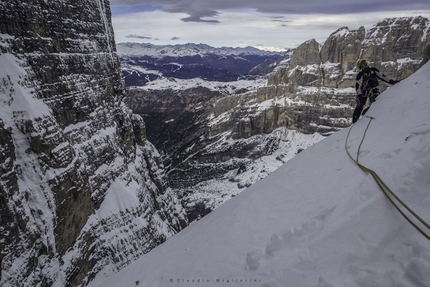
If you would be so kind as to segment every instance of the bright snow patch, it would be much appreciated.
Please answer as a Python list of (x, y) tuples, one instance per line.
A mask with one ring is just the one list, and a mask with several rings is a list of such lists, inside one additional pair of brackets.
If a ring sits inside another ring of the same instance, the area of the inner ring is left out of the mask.
[(229, 95), (234, 94), (236, 90), (246, 89), (250, 91), (254, 91), (258, 88), (266, 85), (267, 79), (263, 77), (255, 79), (239, 79), (236, 81), (227, 82), (211, 81), (207, 81), (200, 78), (188, 79), (185, 80), (173, 78), (165, 78), (163, 77), (147, 83), (145, 86), (139, 87), (133, 87), (134, 89), (149, 90), (160, 90), (169, 89), (182, 91), (183, 90), (199, 87), (205, 87), (213, 91), (219, 91), (222, 93)]

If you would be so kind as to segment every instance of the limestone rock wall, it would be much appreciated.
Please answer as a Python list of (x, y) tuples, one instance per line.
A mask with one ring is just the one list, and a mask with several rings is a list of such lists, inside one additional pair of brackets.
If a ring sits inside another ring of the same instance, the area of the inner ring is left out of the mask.
[[(268, 86), (287, 86), (283, 91), (285, 95), (291, 95), (300, 94), (300, 87), (320, 87), (342, 89), (354, 86), (356, 73), (355, 64), (358, 58), (364, 58), (372, 65), (382, 70), (390, 77), (394, 79), (401, 79), (407, 77), (417, 70), (425, 58), (425, 50), (430, 40), (429, 19), (420, 16), (415, 17), (393, 18), (382, 20), (367, 31), (362, 26), (357, 30), (351, 30), (347, 27), (343, 27), (332, 33), (324, 43), (319, 44), (314, 40), (307, 41), (298, 47), (293, 53), (289, 67), (281, 69), (276, 73), (272, 74), (268, 81)], [(267, 92), (266, 98), (275, 97), (278, 93)], [(382, 86), (382, 90), (387, 87)]]
[(123, 86), (110, 17), (109, 0), (54, 1), (32, 0), (26, 1), (0, 0), (0, 172), (0, 259), (1, 269), (0, 286), (77, 286), (104, 274), (112, 274), (184, 227), (187, 223), (183, 210), (176, 196), (165, 184), (164, 168), (157, 152), (146, 139), (145, 124), (141, 117), (132, 114), (122, 101)]

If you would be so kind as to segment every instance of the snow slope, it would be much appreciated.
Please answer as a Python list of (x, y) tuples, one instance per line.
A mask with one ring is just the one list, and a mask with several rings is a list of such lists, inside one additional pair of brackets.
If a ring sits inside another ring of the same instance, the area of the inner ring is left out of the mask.
[[(407, 222), (388, 201), (371, 176), (358, 168), (345, 152), (345, 140), (349, 129), (345, 129), (312, 146), (293, 158), (269, 176), (258, 182), (202, 219), (196, 222), (100, 285), (104, 287), (115, 286), (291, 286), (339, 287), (372, 286), (430, 286), (430, 242)], [(430, 61), (415, 74), (383, 93), (374, 104), (368, 114), (377, 118), (371, 123), (361, 150), (360, 162), (376, 171), (389, 187), (426, 221), (430, 222)], [(369, 120), (365, 116), (353, 126), (348, 144), (351, 153), (355, 154)], [(90, 286), (96, 286), (101, 282), (96, 278)]]

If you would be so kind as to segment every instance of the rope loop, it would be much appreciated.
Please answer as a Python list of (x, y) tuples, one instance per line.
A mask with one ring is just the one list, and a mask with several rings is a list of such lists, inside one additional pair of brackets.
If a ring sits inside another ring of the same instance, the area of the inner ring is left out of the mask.
[[(406, 204), (396, 195), (380, 177), (375, 171), (359, 163), (359, 159), (360, 151), (368, 130), (371, 123), (374, 118), (369, 116), (370, 119), (365, 130), (357, 151), (357, 155), (354, 159), (349, 151), (347, 146), (349, 138), (351, 131), (355, 124), (352, 125), (349, 130), (345, 142), (345, 149), (348, 155), (352, 161), (354, 161), (357, 166), (365, 172), (370, 173), (376, 182), (379, 187), (383, 192), (388, 199), (392, 204), (405, 219), (419, 232), (427, 239), (430, 240), (430, 236), (409, 217), (402, 209), (402, 207), (408, 211), (412, 217), (419, 221), (425, 227), (430, 230), (430, 225), (419, 216)], [(397, 202), (396, 204), (395, 199)]]

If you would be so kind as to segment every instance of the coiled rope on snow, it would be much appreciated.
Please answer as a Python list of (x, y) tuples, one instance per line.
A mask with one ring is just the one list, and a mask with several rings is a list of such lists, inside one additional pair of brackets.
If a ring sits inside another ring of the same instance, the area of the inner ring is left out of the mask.
[[(423, 224), (426, 228), (430, 230), (430, 225), (419, 216), (406, 204), (394, 193), (380, 177), (375, 171), (363, 165), (359, 161), (359, 156), (361, 148), (366, 136), (366, 134), (373, 119), (373, 117), (368, 117), (370, 119), (365, 130), (359, 146), (357, 152), (356, 158), (353, 158), (348, 149), (348, 142), (351, 131), (355, 124), (352, 125), (349, 130), (345, 142), (345, 149), (348, 155), (356, 164), (359, 168), (368, 173), (370, 173), (380, 188), (388, 199), (392, 204), (405, 219), (418, 231), (427, 239), (430, 240), (430, 236), (420, 227), (403, 211), (401, 207), (403, 207), (416, 219)], [(394, 201), (397, 200), (397, 203)]]

